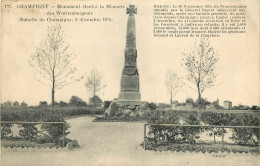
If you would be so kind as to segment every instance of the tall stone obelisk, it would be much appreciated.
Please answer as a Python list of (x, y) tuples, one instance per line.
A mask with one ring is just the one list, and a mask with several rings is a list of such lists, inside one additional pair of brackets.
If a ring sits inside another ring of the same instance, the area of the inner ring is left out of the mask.
[(137, 56), (136, 41), (135, 20), (134, 14), (137, 14), (137, 10), (134, 5), (130, 5), (127, 9), (127, 14), (129, 14), (128, 19), (127, 26), (126, 43), (126, 47), (124, 52), (125, 56), (125, 59), (124, 66), (121, 78), (121, 87), (119, 95), (119, 97), (116, 103), (119, 105), (123, 106), (132, 105), (130, 106), (137, 105), (141, 105), (141, 95), (139, 91), (139, 75), (137, 67)]

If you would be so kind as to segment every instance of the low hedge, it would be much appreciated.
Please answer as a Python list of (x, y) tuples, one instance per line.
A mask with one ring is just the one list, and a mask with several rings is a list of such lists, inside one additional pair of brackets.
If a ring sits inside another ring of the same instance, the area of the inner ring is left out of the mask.
[(63, 117), (68, 117), (84, 115), (89, 115), (91, 114), (100, 115), (104, 114), (105, 110), (104, 108), (82, 107), (58, 107), (53, 110), (50, 108), (37, 108), (39, 107), (32, 108), (28, 107), (24, 108), (20, 108), (8, 107), (2, 107), (1, 110), (1, 121), (29, 121), (33, 122), (38, 121), (42, 121), (52, 114), (58, 114), (62, 116)]

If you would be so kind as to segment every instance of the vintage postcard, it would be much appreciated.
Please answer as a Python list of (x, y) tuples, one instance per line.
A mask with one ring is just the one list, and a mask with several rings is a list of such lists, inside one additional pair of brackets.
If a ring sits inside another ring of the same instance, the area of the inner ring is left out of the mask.
[(93, 166), (97, 165), (112, 166), (140, 166), (161, 165), (192, 166), (196, 165), (255, 166), (260, 165), (260, 75), (259, 36), (260, 4), (258, 0), (225, 0), (221, 1), (181, 0), (176, 1), (166, 0), (157, 1), (153, 0), (68, 0), (64, 1), (48, 0), (2, 0), (1, 5), (1, 166)]

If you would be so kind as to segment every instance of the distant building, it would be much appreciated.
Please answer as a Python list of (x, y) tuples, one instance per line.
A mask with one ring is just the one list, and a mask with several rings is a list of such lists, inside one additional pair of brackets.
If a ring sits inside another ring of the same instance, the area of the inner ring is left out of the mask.
[(156, 105), (160, 108), (170, 108), (170, 105), (165, 103), (159, 103)]
[(175, 109), (178, 105), (176, 104), (171, 104), (171, 109)]
[(186, 104), (185, 108), (188, 109), (193, 109), (193, 103), (186, 103)]
[(178, 107), (178, 101), (172, 101), (171, 108), (174, 109)]
[(179, 101), (176, 100), (172, 101), (172, 104), (178, 104), (178, 102)]
[(48, 105), (47, 101), (40, 101), (39, 106), (40, 107), (47, 107)]
[(223, 102), (223, 107), (226, 109), (231, 109), (232, 107), (232, 102), (231, 101), (227, 101), (227, 100)]
[(214, 104), (207, 104), (206, 107), (207, 110), (216, 110), (216, 108)]
[(215, 102), (218, 106), (219, 104), (219, 99), (217, 97), (217, 100)]

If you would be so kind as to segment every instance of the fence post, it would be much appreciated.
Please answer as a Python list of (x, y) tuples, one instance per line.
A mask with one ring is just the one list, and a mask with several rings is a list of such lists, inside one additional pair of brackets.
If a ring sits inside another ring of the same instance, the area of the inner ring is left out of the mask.
[(222, 151), (224, 148), (224, 125), (222, 125), (222, 133), (221, 131), (222, 139)]
[(63, 149), (65, 146), (65, 123), (67, 122), (64, 122), (63, 125)]
[(146, 150), (146, 123), (144, 126), (144, 140), (143, 147), (144, 145), (144, 150)]

